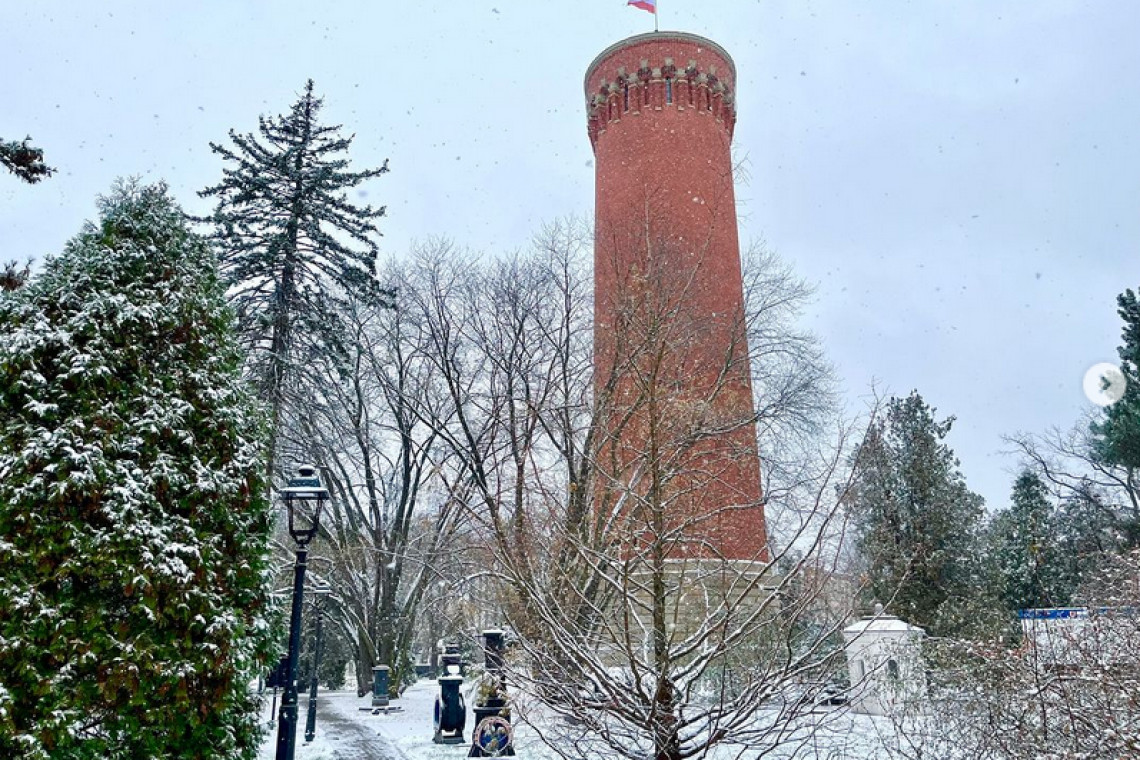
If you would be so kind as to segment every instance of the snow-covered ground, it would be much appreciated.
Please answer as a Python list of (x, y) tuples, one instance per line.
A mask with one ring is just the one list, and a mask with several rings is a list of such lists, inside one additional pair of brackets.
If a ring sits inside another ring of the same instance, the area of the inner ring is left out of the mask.
[[(386, 715), (372, 715), (370, 696), (359, 698), (354, 691), (320, 692), (318, 699), (317, 735), (312, 743), (305, 743), (303, 737), (308, 698), (301, 696), (295, 760), (458, 760), (467, 756), (467, 745), (444, 746), (432, 743), (432, 717), (434, 700), (439, 688), (433, 680), (423, 680), (412, 686), (393, 705), (403, 707), (402, 711)], [(890, 721), (851, 713), (845, 710), (830, 708), (812, 715), (799, 734), (765, 756), (785, 760), (875, 760), (886, 757), (883, 745), (893, 734)], [(559, 757), (543, 740), (540, 734), (552, 738), (563, 729), (556, 719), (542, 720), (540, 710), (528, 712), (535, 725), (516, 725), (515, 746), (519, 760), (555, 760)], [(710, 756), (710, 760), (747, 760), (758, 755), (737, 746), (726, 746)], [(276, 747), (276, 724), (265, 737), (259, 760), (274, 760)], [(268, 692), (262, 714), (266, 726), (270, 719), (270, 696)], [(466, 732), (471, 733), (474, 715), (469, 708)], [(582, 760), (608, 760), (596, 754)]]
[[(295, 760), (405, 760), (376, 729), (376, 718), (357, 708), (371, 704), (369, 698), (357, 698), (355, 691), (321, 691), (318, 695), (318, 707), (314, 742), (304, 742), (304, 732), (307, 713), (307, 693), (300, 695)], [(262, 711), (262, 725), (266, 732), (258, 760), (273, 760), (276, 756), (277, 732), (276, 713), (273, 709), (272, 692), (266, 691)]]

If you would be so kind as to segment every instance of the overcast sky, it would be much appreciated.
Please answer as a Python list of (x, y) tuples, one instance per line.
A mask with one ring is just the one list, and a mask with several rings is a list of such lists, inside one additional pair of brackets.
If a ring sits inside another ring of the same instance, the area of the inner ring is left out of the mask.
[[(738, 71), (736, 157), (746, 162), (748, 180), (737, 189), (742, 241), (763, 239), (819, 289), (806, 321), (823, 339), (853, 405), (871, 389), (904, 395), (916, 387), (940, 412), (959, 418), (950, 437), (969, 483), (994, 509), (1006, 506), (1016, 460), (1002, 455), (1002, 434), (1070, 425), (1087, 406), (1080, 380), (1091, 364), (1115, 360), (1120, 328), (1113, 300), (1124, 288), (1140, 286), (1140, 44), (1140, 4), (1127, 0), (958, 0), (954, 2), (763, 0), (660, 0), (661, 28), (707, 35), (732, 54)], [(257, 115), (285, 112), (309, 76), (326, 100), (325, 118), (357, 134), (351, 158), (359, 168), (390, 160), (391, 173), (367, 186), (367, 201), (388, 206), (382, 251), (399, 256), (417, 239), (441, 233), (474, 250), (505, 251), (522, 247), (543, 222), (566, 214), (593, 214), (593, 169), (581, 82), (592, 57), (616, 40), (653, 29), (653, 17), (618, 0), (397, 2), (201, 0), (179, 3), (75, 0), (3, 4), (0, 52), (0, 138), (31, 136), (60, 173), (35, 187), (0, 175), (0, 260), (55, 253), (94, 212), (94, 198), (122, 174), (166, 179), (188, 211), (207, 212), (196, 191), (220, 179), (221, 165), (207, 143), (256, 129)]]

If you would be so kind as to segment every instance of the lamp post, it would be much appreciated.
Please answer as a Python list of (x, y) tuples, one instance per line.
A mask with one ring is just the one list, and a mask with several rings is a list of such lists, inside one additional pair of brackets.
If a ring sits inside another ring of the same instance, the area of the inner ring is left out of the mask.
[(316, 618), (310, 687), (305, 734), (305, 742), (312, 742), (315, 735), (316, 711), (319, 667), (322, 647), (322, 628), (323, 614), (325, 601), (331, 593), (331, 589), (325, 585), (313, 589), (315, 601)]
[(283, 496), (287, 512), (289, 534), (297, 544), (288, 651), (284, 688), (279, 714), (276, 760), (294, 760), (297, 719), (297, 700), (296, 675), (300, 641), (304, 577), (307, 566), (307, 545), (318, 532), (320, 511), (329, 498), (328, 492), (321, 484), (314, 467), (305, 465), (298, 468), (297, 477), (289, 480)]

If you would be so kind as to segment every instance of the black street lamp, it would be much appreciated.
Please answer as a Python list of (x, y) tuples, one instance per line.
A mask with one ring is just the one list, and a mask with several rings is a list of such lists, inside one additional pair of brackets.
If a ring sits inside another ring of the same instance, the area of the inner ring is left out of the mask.
[(316, 619), (308, 706), (305, 735), (305, 742), (312, 742), (315, 735), (316, 712), (319, 668), (322, 646), (322, 628), (323, 614), (325, 601), (332, 591), (328, 586), (321, 586), (314, 589)]
[(314, 466), (300, 466), (296, 478), (290, 479), (282, 494), (288, 517), (288, 528), (290, 535), (297, 544), (287, 662), (285, 672), (284, 691), (280, 705), (276, 760), (294, 760), (297, 719), (298, 696), (296, 678), (300, 641), (304, 577), (307, 566), (307, 545), (318, 533), (320, 512), (329, 498), (328, 492), (321, 484)]

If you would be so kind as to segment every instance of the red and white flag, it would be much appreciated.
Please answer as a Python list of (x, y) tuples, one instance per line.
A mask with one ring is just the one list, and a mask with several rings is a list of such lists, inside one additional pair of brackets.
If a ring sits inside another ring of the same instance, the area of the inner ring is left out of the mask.
[(656, 0), (627, 0), (627, 5), (634, 6), (654, 14), (656, 13)]

